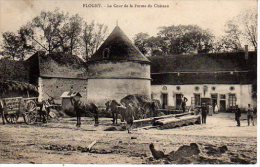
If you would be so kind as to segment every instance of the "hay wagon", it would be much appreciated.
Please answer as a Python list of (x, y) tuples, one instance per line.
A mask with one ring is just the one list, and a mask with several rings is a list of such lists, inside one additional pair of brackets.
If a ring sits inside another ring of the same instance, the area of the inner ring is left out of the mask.
[(39, 115), (37, 109), (37, 97), (26, 98), (18, 97), (14, 97), (10, 98), (4, 98), (0, 99), (2, 107), (2, 114), (3, 124), (5, 120), (8, 124), (9, 123), (15, 124), (18, 120), (20, 116), (22, 116), (26, 124), (32, 124), (36, 122), (37, 118)]

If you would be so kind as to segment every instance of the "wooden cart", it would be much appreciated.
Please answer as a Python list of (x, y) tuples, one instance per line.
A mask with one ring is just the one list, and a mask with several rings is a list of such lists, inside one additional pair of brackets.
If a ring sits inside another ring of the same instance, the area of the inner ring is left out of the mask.
[(37, 105), (37, 97), (29, 98), (15, 97), (11, 97), (13, 98), (4, 98), (0, 99), (2, 108), (2, 113), (1, 111), (3, 122), (4, 125), (5, 121), (8, 123), (15, 124), (20, 116), (23, 116), (25, 124), (34, 124), (36, 121), (38, 116)]

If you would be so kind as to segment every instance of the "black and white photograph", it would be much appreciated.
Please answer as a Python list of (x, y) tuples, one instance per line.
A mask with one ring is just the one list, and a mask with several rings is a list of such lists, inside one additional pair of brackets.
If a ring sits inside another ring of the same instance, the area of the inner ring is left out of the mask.
[(241, 165), (259, 166), (257, 151), (257, 125), (257, 70), (258, 24), (258, 0), (252, 0), (0, 0), (0, 166), (20, 164), (57, 164), (69, 166), (73, 164), (124, 165)]

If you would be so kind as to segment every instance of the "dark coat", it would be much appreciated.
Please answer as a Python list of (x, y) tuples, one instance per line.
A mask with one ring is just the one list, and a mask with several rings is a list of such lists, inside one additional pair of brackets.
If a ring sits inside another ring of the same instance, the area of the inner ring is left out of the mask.
[(202, 106), (201, 109), (201, 114), (203, 115), (207, 115), (208, 114), (208, 110), (207, 106)]
[(241, 110), (238, 108), (236, 108), (235, 111), (235, 116), (236, 118), (241, 117)]

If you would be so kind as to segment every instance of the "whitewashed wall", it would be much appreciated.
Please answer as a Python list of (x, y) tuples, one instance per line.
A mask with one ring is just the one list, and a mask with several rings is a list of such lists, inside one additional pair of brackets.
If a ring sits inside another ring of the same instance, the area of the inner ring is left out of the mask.
[(88, 86), (87, 90), (88, 94), (88, 100), (89, 102), (93, 102), (99, 105), (100, 106), (104, 106), (106, 101), (111, 100), (117, 100), (118, 102), (124, 97), (131, 94), (141, 94), (150, 97), (151, 93), (151, 87), (150, 80), (138, 79), (89, 79), (88, 82)]
[(101, 62), (90, 64), (88, 67), (88, 78), (101, 78), (105, 77), (106, 78), (110, 77), (119, 78), (149, 78), (150, 80), (150, 65), (146, 64), (142, 64), (137, 62), (122, 62), (118, 61), (120, 62)]
[[(219, 107), (220, 94), (225, 94), (226, 96), (226, 107), (228, 107), (228, 97), (229, 93), (236, 94), (237, 100), (237, 104), (242, 108), (246, 108), (248, 104), (255, 104), (255, 103), (252, 98), (252, 85), (250, 84), (246, 85), (234, 84), (211, 84), (199, 85), (194, 84), (190, 85), (153, 85), (151, 86), (152, 96), (154, 99), (158, 99), (162, 104), (162, 93), (168, 93), (168, 105), (171, 106), (176, 106), (176, 98), (175, 94), (184, 94), (184, 96), (188, 98), (187, 106), (191, 106), (191, 97), (194, 97), (194, 93), (199, 93), (201, 98), (206, 97), (211, 98), (211, 94), (218, 94), (218, 105)], [(207, 86), (209, 90), (205, 93), (204, 97), (203, 86)], [(163, 86), (167, 86), (167, 90), (163, 90)], [(180, 86), (180, 90), (177, 90), (176, 86)], [(198, 85), (199, 89), (200, 90), (195, 90), (196, 85), (197, 87)], [(235, 90), (230, 90), (231, 85), (232, 87), (233, 85), (234, 89)], [(212, 89), (213, 85), (217, 89), (213, 90)]]
[(88, 65), (88, 77), (87, 98), (89, 102), (93, 102), (100, 106), (104, 106), (108, 100), (115, 100), (120, 101), (124, 97), (131, 94), (136, 94), (145, 95), (149, 97), (151, 96), (151, 92), (150, 69), (150, 64), (144, 64), (137, 62), (121, 61), (115, 62), (105, 61), (103, 62), (98, 62)]

